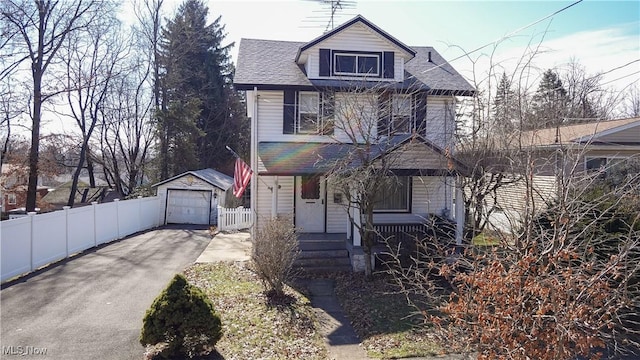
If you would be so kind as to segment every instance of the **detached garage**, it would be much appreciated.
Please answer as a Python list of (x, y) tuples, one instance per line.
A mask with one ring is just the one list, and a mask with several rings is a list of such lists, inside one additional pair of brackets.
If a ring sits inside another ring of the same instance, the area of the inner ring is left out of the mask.
[(158, 183), (152, 186), (157, 187), (156, 194), (160, 197), (165, 210), (163, 224), (217, 224), (217, 205), (225, 206), (226, 194), (233, 184), (233, 178), (212, 169), (203, 169), (195, 171), (189, 171)]

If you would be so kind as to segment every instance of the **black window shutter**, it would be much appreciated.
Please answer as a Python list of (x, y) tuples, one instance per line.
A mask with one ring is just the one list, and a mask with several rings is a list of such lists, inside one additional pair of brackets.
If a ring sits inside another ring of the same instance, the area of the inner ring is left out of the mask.
[(295, 134), (295, 119), (296, 111), (295, 107), (296, 99), (296, 92), (293, 90), (284, 90), (284, 109), (283, 130), (283, 134)]
[(377, 132), (378, 136), (388, 135), (388, 129), (390, 125), (391, 111), (391, 92), (385, 91), (380, 93), (378, 97), (378, 115)]
[(386, 78), (394, 78), (394, 52), (384, 52), (383, 55), (383, 77)]
[(322, 112), (323, 124), (322, 135), (334, 135), (335, 107), (335, 99), (334, 94), (330, 93), (323, 92), (321, 95), (321, 104), (320, 108)]
[(422, 136), (426, 136), (426, 94), (423, 92), (419, 92), (413, 95), (413, 99), (415, 115), (415, 131)]
[(331, 66), (331, 53), (330, 49), (320, 49), (319, 52), (319, 76), (328, 77), (330, 76), (331, 70), (330, 72)]

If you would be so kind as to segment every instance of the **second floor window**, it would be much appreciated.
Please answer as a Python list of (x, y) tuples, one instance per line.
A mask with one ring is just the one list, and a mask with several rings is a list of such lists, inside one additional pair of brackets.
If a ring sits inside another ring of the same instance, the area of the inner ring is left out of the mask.
[(412, 126), (414, 119), (414, 106), (412, 94), (394, 94), (384, 93), (380, 95), (379, 104), (379, 112), (378, 135), (389, 136), (393, 135), (410, 133), (412, 130)]
[(402, 134), (409, 133), (411, 128), (411, 123), (413, 111), (412, 105), (411, 96), (406, 94), (395, 94), (392, 99), (391, 119), (390, 130), (395, 134)]
[(309, 92), (300, 92), (298, 99), (298, 111), (296, 132), (300, 134), (330, 134), (333, 127), (333, 109), (334, 105), (333, 96), (327, 93)]
[(334, 75), (359, 76), (365, 76), (380, 77), (380, 54), (372, 53), (373, 54), (365, 53), (342, 53), (336, 52), (334, 55)]

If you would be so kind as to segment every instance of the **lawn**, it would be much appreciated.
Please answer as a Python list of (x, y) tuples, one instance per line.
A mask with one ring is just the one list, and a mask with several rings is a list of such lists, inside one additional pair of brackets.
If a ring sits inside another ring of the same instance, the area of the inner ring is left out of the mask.
[[(185, 275), (191, 283), (201, 288), (209, 296), (222, 320), (224, 333), (216, 348), (221, 356), (210, 358), (239, 359), (326, 359), (327, 355), (323, 340), (316, 329), (317, 320), (308, 298), (292, 288), (287, 287), (288, 300), (274, 304), (265, 296), (263, 287), (256, 275), (242, 265), (226, 263), (196, 264), (185, 270)], [(335, 279), (336, 295), (362, 342), (370, 358), (388, 359), (437, 355), (444, 352), (444, 348), (440, 346), (428, 330), (420, 330), (415, 326), (421, 323), (420, 317), (415, 316), (402, 295), (392, 294), (393, 288), (383, 276), (377, 276), (366, 282), (362, 274), (336, 273), (321, 275)]]
[(316, 330), (316, 319), (308, 299), (293, 289), (287, 288), (287, 298), (273, 304), (264, 294), (262, 285), (256, 275), (242, 265), (223, 263), (197, 264), (185, 269), (185, 275), (191, 283), (201, 288), (213, 302), (215, 308), (222, 320), (224, 335), (215, 347), (224, 360), (242, 359), (326, 359), (327, 355), (322, 338)]
[(344, 310), (362, 341), (369, 357), (384, 359), (390, 359), (439, 355), (444, 352), (444, 348), (439, 345), (429, 327), (423, 326), (421, 317), (416, 315), (413, 308), (408, 305), (404, 295), (395, 293), (395, 289), (390, 283), (388, 278), (381, 274), (375, 275), (372, 280), (367, 281), (362, 274), (342, 273), (332, 275), (336, 282), (336, 294)]

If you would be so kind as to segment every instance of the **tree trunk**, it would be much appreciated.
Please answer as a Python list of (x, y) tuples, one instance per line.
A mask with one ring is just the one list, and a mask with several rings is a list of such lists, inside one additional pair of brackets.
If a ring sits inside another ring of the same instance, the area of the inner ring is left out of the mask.
[(37, 196), (39, 151), (40, 135), (41, 109), (42, 102), (41, 93), (41, 79), (42, 75), (38, 70), (34, 69), (34, 99), (31, 138), (31, 146), (29, 156), (29, 173), (28, 182), (26, 203), (25, 207), (27, 212), (33, 212), (36, 208)]

